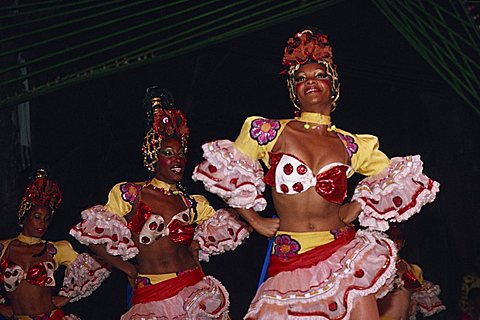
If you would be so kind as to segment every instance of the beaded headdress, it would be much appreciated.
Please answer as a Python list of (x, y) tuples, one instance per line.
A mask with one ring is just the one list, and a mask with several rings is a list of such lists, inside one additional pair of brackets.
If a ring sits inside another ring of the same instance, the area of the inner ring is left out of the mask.
[(295, 34), (293, 38), (289, 38), (287, 45), (284, 50), (284, 54), (282, 64), (288, 69), (282, 72), (288, 74), (287, 83), (291, 100), (296, 108), (300, 109), (295, 91), (294, 80), (294, 75), (301, 65), (303, 64), (316, 62), (324, 66), (326, 73), (330, 80), (332, 99), (332, 112), (336, 107), (337, 101), (340, 95), (340, 85), (335, 65), (333, 59), (332, 49), (328, 41), (327, 35), (315, 32), (309, 29), (307, 29)]
[(154, 172), (156, 164), (158, 160), (158, 151), (161, 147), (161, 141), (166, 138), (174, 138), (180, 140), (183, 146), (186, 150), (189, 133), (189, 129), (187, 124), (187, 120), (183, 112), (175, 108), (173, 96), (168, 90), (155, 86), (147, 88), (145, 96), (144, 105), (146, 113), (146, 124), (149, 129), (144, 138), (142, 149), (144, 157), (144, 165), (149, 171)]
[(62, 195), (59, 187), (57, 183), (47, 178), (47, 174), (45, 169), (37, 169), (32, 180), (28, 185), (22, 198), (17, 215), (20, 224), (24, 217), (33, 205), (50, 208), (53, 214), (54, 210), (58, 207), (62, 200)]

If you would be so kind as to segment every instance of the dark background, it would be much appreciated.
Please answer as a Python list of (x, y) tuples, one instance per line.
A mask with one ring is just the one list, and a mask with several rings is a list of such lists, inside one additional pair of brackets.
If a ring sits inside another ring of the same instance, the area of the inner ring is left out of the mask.
[[(79, 251), (87, 250), (67, 235), (70, 227), (79, 221), (81, 210), (95, 204), (106, 202), (109, 189), (117, 182), (126, 180), (139, 181), (148, 177), (142, 165), (141, 142), (146, 131), (142, 102), (146, 86), (158, 85), (173, 91), (177, 104), (187, 113), (191, 134), (185, 183), (191, 192), (205, 194), (215, 208), (226, 206), (218, 198), (206, 193), (201, 184), (192, 182), (190, 178), (193, 167), (201, 161), (201, 143), (220, 138), (235, 139), (246, 116), (259, 115), (275, 118), (291, 117), (293, 112), (283, 76), (279, 75), (283, 50), (288, 38), (306, 26), (318, 26), (329, 36), (341, 81), (341, 96), (337, 110), (332, 115), (333, 123), (338, 127), (354, 133), (370, 133), (380, 137), (381, 148), (389, 157), (421, 154), (425, 173), (442, 184), (436, 201), (405, 223), (407, 240), (401, 256), (423, 267), (425, 278), (440, 285), (447, 310), (429, 319), (456, 319), (461, 276), (470, 270), (479, 247), (478, 190), (479, 118), (428, 65), (369, 1), (348, 1), (300, 18), (186, 55), (98, 80), (91, 81), (31, 100), (32, 119), (33, 161), (50, 165), (52, 177), (59, 181), (64, 192), (64, 202), (58, 211), (47, 235), (51, 240), (69, 239)], [(232, 319), (241, 319), (253, 297), (266, 249), (267, 239), (253, 233), (247, 242), (235, 251), (213, 258), (204, 267), (205, 272), (219, 278), (230, 292)], [(112, 277), (91, 297), (69, 305), (66, 309), (85, 319), (118, 319), (126, 308), (126, 278), (115, 270)], [(2, 239), (17, 233), (14, 210), (4, 221)], [(270, 205), (262, 215), (272, 215), (273, 209)], [(351, 190), (361, 177), (353, 176)]]

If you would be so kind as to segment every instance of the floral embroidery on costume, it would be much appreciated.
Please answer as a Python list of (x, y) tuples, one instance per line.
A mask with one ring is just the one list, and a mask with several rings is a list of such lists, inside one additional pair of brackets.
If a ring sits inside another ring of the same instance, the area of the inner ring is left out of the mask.
[(142, 187), (131, 182), (126, 182), (120, 186), (120, 189), (122, 193), (122, 199), (127, 202), (133, 205), (137, 196), (139, 193)]
[(151, 282), (149, 278), (148, 277), (144, 277), (138, 276), (135, 280), (135, 289), (146, 287), (151, 285)]
[(355, 227), (352, 226), (347, 226), (337, 229), (330, 230), (330, 233), (335, 237), (333, 238), (337, 239), (345, 235), (350, 232), (351, 229)]
[(274, 255), (281, 257), (279, 258), (287, 259), (293, 256), (297, 255), (301, 247), (299, 243), (288, 235), (282, 234), (284, 235), (279, 235), (274, 238)]
[(275, 120), (259, 118), (251, 122), (250, 136), (257, 141), (259, 145), (264, 145), (274, 140), (277, 135), (277, 133), (280, 128), (280, 121)]
[(47, 248), (46, 250), (49, 256), (53, 258), (57, 253), (57, 250), (53, 243), (49, 243), (47, 244)]
[(351, 136), (342, 134), (337, 132), (337, 136), (341, 139), (344, 144), (345, 144), (349, 157), (353, 157), (351, 156), (358, 151), (358, 144), (356, 144), (354, 139)]

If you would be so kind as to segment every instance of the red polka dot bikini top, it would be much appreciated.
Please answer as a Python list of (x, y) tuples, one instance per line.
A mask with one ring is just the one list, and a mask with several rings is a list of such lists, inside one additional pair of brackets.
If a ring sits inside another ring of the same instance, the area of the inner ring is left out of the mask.
[(54, 263), (51, 261), (40, 262), (33, 265), (25, 272), (22, 267), (11, 261), (4, 256), (0, 261), (0, 283), (4, 285), (6, 292), (13, 292), (23, 280), (27, 281), (29, 284), (48, 287), (55, 286), (54, 273)]
[(159, 214), (152, 212), (151, 208), (144, 202), (141, 199), (138, 203), (133, 219), (127, 224), (128, 228), (139, 235), (139, 241), (143, 244), (149, 244), (162, 237), (167, 236), (175, 243), (185, 245), (190, 245), (193, 239), (195, 228), (190, 223), (190, 207), (182, 211), (173, 216), (168, 224), (165, 224), (164, 218)]
[(278, 193), (287, 194), (297, 194), (305, 191), (311, 187), (315, 187), (316, 192), (328, 201), (339, 204), (343, 203), (347, 193), (347, 173), (352, 169), (348, 165), (338, 162), (331, 163), (321, 168), (315, 176), (312, 171), (304, 162), (293, 155), (285, 153), (270, 153), (270, 169), (264, 178), (265, 183), (274, 187)]

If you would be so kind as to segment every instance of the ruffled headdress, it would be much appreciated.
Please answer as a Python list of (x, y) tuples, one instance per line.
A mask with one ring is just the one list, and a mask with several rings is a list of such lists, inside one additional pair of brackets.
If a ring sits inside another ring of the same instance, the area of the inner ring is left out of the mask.
[(288, 74), (287, 85), (289, 90), (290, 98), (296, 109), (301, 110), (295, 93), (294, 78), (295, 73), (302, 64), (311, 63), (318, 63), (324, 66), (326, 73), (330, 80), (332, 97), (333, 101), (332, 106), (332, 112), (336, 107), (337, 101), (340, 95), (340, 85), (335, 65), (333, 59), (332, 49), (328, 41), (327, 35), (315, 32), (309, 29), (307, 29), (295, 34), (294, 37), (288, 40), (284, 53), (282, 65), (288, 68), (283, 73)]
[(166, 138), (174, 138), (180, 140), (186, 150), (189, 134), (189, 130), (186, 117), (183, 112), (175, 108), (173, 96), (168, 90), (154, 86), (147, 88), (144, 103), (146, 114), (146, 122), (149, 129), (144, 139), (142, 150), (144, 157), (144, 165), (149, 171), (154, 172), (156, 164), (158, 160), (158, 151), (161, 146), (161, 141)]
[(54, 210), (57, 209), (62, 200), (62, 195), (59, 187), (57, 183), (47, 178), (47, 174), (45, 169), (37, 169), (32, 181), (28, 185), (22, 198), (17, 215), (20, 224), (21, 224), (27, 212), (31, 209), (32, 205), (43, 207), (47, 207), (51, 209), (53, 214)]

